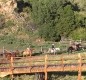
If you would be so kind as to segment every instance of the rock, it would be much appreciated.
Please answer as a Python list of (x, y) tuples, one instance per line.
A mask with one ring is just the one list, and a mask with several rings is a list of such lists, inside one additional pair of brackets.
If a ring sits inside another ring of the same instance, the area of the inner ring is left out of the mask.
[(0, 13), (2, 13), (4, 15), (12, 15), (14, 10), (17, 6), (17, 2), (14, 0), (8, 0), (5, 2), (2, 0), (3, 1), (0, 0)]

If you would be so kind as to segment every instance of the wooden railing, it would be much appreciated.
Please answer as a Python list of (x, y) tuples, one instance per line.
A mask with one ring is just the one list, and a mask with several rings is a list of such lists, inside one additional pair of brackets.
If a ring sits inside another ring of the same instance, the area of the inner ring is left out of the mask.
[[(45, 80), (47, 80), (47, 73), (53, 71), (53, 70), (54, 69), (49, 69), (48, 66), (50, 65), (55, 66), (56, 64), (56, 67), (59, 67), (54, 70), (54, 71), (57, 70), (55, 71), (60, 71), (59, 69), (60, 67), (61, 71), (71, 71), (73, 70), (78, 71), (78, 80), (81, 80), (82, 71), (86, 71), (85, 66), (86, 68), (86, 66), (82, 65), (85, 64), (86, 64), (86, 54), (84, 53), (81, 54), (79, 54), (65, 55), (67, 54), (63, 55), (64, 54), (60, 55), (51, 55), (39, 56), (25, 57), (12, 57), (10, 58), (12, 59), (8, 60), (4, 58), (1, 58), (0, 61), (0, 73), (4, 72), (8, 73), (6, 72), (10, 72), (7, 74), (11, 75), (11, 79), (13, 79), (13, 74), (17, 74), (18, 72), (18, 74), (21, 73), (17, 71), (17, 73), (15, 71), (16, 68), (24, 67), (25, 69), (25, 67), (29, 67), (30, 71), (29, 73), (32, 73), (31, 70), (32, 67), (35, 66), (40, 66), (42, 65), (44, 70), (43, 71), (45, 74)], [(69, 68), (72, 66), (76, 66), (76, 68), (74, 69), (70, 69), (72, 70), (66, 68)], [(66, 67), (68, 64), (70, 67)], [(20, 69), (22, 70), (24, 68)], [(24, 70), (23, 72), (25, 72)]]

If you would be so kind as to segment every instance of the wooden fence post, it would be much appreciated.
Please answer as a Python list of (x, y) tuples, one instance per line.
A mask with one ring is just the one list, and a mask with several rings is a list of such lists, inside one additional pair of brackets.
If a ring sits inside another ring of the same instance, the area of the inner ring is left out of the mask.
[(78, 59), (79, 64), (78, 69), (78, 80), (83, 80), (81, 79), (82, 73), (81, 75), (82, 71), (81, 73), (82, 69), (82, 58), (80, 54), (78, 54), (79, 60)]
[(45, 80), (47, 80), (47, 55), (45, 55), (45, 71), (44, 69), (45, 73)]
[(62, 71), (64, 71), (64, 64), (63, 53), (61, 56), (61, 59)]
[(3, 57), (5, 58), (5, 51), (4, 50), (5, 50), (3, 45)]
[(10, 77), (11, 75), (11, 80), (13, 80), (13, 57), (11, 55), (10, 64), (11, 74)]

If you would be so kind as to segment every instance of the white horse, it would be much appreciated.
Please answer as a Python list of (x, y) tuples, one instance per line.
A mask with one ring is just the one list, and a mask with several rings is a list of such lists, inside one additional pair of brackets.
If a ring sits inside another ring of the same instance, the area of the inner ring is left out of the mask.
[(54, 49), (50, 48), (48, 49), (48, 53), (54, 53), (54, 54), (60, 51), (60, 48), (52, 48)]

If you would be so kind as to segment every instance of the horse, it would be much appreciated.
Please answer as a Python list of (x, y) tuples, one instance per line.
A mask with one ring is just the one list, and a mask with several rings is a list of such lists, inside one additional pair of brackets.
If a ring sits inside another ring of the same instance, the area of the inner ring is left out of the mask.
[(78, 51), (83, 50), (83, 46), (82, 48), (81, 44), (74, 44), (72, 45), (67, 48), (67, 52), (70, 53), (72, 53), (74, 51)]
[(33, 50), (34, 49), (29, 48), (25, 49), (22, 53), (24, 58), (25, 55), (27, 58), (28, 54), (31, 58)]
[(60, 51), (60, 48), (49, 48), (48, 51), (48, 53), (54, 53), (54, 54)]
[(11, 58), (12, 57), (16, 57), (16, 53), (14, 52), (9, 51), (5, 50), (4, 51), (4, 57), (8, 59), (9, 61)]
[(19, 50), (15, 50), (17, 51), (14, 51), (16, 57), (18, 57), (20, 55), (20, 51)]

